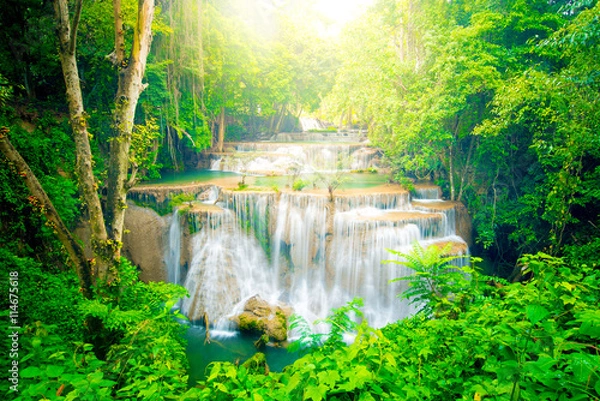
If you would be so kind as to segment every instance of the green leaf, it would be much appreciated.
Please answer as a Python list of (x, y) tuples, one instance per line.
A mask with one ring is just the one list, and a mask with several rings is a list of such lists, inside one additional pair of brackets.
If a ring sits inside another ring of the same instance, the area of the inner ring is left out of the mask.
[(432, 355), (433, 353), (429, 347), (423, 347), (419, 352), (419, 356), (423, 356), (426, 360), (428, 355)]
[(323, 399), (327, 393), (327, 389), (325, 386), (321, 385), (316, 386), (312, 385), (309, 385), (305, 390), (304, 395), (304, 399), (309, 400), (307, 399), (311, 399), (315, 401), (319, 401)]
[(577, 315), (577, 320), (581, 322), (580, 333), (597, 339), (600, 338), (600, 311), (596, 310), (591, 311), (587, 310)]
[(299, 374), (295, 374), (291, 376), (289, 381), (286, 387), (286, 392), (289, 393), (299, 384), (301, 380)]
[(528, 305), (526, 309), (526, 315), (530, 322), (534, 324), (544, 319), (550, 315), (550, 313), (547, 309), (540, 305), (534, 305)]
[(581, 383), (588, 383), (592, 375), (598, 375), (598, 366), (600, 366), (600, 356), (592, 355), (584, 353), (576, 353), (568, 356), (569, 360), (569, 365), (573, 373), (575, 380)]
[(20, 377), (25, 378), (29, 378), (38, 377), (40, 376), (42, 372), (39, 368), (32, 366), (30, 366), (20, 371)]
[(46, 367), (46, 373), (48, 377), (53, 378), (59, 377), (63, 372), (64, 372), (65, 368), (64, 366), (50, 365)]
[(338, 372), (333, 370), (329, 370), (327, 371), (323, 371), (318, 373), (317, 376), (319, 380), (319, 383), (326, 385), (330, 388), (334, 388), (337, 381), (341, 379), (341, 378)]

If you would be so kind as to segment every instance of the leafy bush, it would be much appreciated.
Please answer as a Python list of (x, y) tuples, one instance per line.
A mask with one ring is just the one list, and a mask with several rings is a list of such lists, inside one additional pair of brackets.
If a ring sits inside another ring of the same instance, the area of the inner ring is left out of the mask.
[(436, 245), (424, 247), (415, 242), (411, 253), (403, 253), (391, 250), (388, 251), (402, 259), (398, 260), (390, 260), (386, 262), (404, 265), (413, 270), (415, 274), (394, 279), (390, 282), (403, 281), (409, 281), (408, 290), (398, 296), (403, 299), (409, 299), (411, 304), (416, 304), (421, 306), (420, 310), (429, 316), (433, 313), (442, 313), (451, 305), (450, 298), (454, 296), (468, 286), (467, 274), (472, 272), (472, 268), (452, 266), (451, 262), (461, 258), (461, 256), (449, 254), (452, 245), (448, 244), (442, 248)]
[(299, 178), (295, 180), (292, 185), (292, 189), (295, 191), (300, 191), (309, 184), (308, 183), (308, 182), (300, 178)]
[[(143, 283), (138, 280), (136, 268), (123, 259), (120, 268), (119, 281), (112, 284), (119, 287), (118, 296), (113, 299), (105, 296), (92, 300), (80, 300), (81, 317), (93, 317), (102, 321), (105, 333), (96, 333), (111, 340), (105, 360), (98, 359), (91, 345), (76, 341), (69, 341), (58, 327), (36, 322), (29, 325), (20, 336), (19, 366), (21, 376), (17, 400), (59, 399), (96, 400), (131, 399), (161, 400), (185, 391), (187, 387), (185, 344), (182, 333), (186, 328), (174, 319), (184, 317), (172, 308), (186, 293), (185, 288), (165, 283)], [(29, 298), (22, 298), (19, 306), (31, 314), (41, 313), (53, 302), (31, 304)], [(74, 295), (64, 299), (53, 294), (44, 294), (44, 289), (38, 289), (44, 296), (51, 295), (65, 303), (74, 301)], [(3, 354), (1, 362), (5, 365), (7, 356)], [(54, 316), (57, 322), (61, 322), (62, 316)], [(11, 400), (16, 393), (8, 392)], [(2, 326), (8, 320), (3, 317)], [(72, 309), (78, 310), (75, 304)]]
[[(0, 275), (7, 278), (11, 272), (16, 272), (18, 280), (19, 318), (19, 324), (24, 325), (33, 324), (38, 321), (48, 325), (55, 325), (54, 332), (65, 339), (76, 340), (81, 338), (83, 318), (77, 306), (82, 302), (83, 297), (79, 291), (79, 284), (75, 275), (71, 270), (65, 272), (55, 269), (48, 269), (44, 270), (42, 265), (34, 259), (18, 257), (0, 247)], [(9, 280), (0, 280), (0, 291), (4, 294), (9, 294)], [(8, 296), (1, 304), (3, 312), (9, 310)]]

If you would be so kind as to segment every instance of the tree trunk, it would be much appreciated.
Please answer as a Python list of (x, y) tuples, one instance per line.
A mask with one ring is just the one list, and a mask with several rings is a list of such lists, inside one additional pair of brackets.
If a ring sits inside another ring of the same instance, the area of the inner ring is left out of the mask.
[(477, 138), (471, 137), (469, 139), (470, 141), (469, 148), (463, 170), (461, 175), (461, 179), (460, 183), (459, 192), (457, 199), (457, 201), (461, 201), (466, 185), (466, 178), (469, 173), (469, 168), (470, 162), (473, 152), (476, 139)]
[(225, 125), (225, 116), (226, 118), (225, 112), (225, 108), (226, 107), (222, 106), (219, 116), (218, 138), (217, 143), (216, 149), (219, 153), (223, 152), (224, 140), (226, 128)]
[[(130, 178), (128, 181), (129, 156), (135, 113), (140, 95), (147, 85), (142, 82), (152, 39), (151, 27), (154, 13), (154, 0), (138, 0), (138, 12), (136, 26), (134, 30), (133, 42), (129, 60), (117, 60), (119, 70), (119, 77), (118, 88), (115, 99), (114, 124), (114, 135), (111, 139), (110, 146), (110, 155), (108, 171), (108, 193), (106, 209), (109, 235), (114, 249), (113, 257), (118, 259), (120, 255), (126, 206), (126, 192), (135, 182), (135, 165)], [(120, 0), (114, 0), (115, 8), (120, 7)], [(122, 28), (116, 33), (124, 36), (125, 32)]]
[(451, 144), (449, 148), (449, 172), (450, 194), (450, 200), (454, 202), (456, 195), (455, 196), (454, 176), (454, 165), (453, 156), (454, 158), (453, 149), (453, 145)]
[[(57, 30), (59, 41), (59, 55), (66, 87), (66, 91), (69, 109), (70, 121), (76, 146), (77, 164), (76, 168), (79, 186), (87, 209), (91, 231), (91, 247), (95, 255), (101, 256), (96, 259), (94, 277), (103, 276), (107, 273), (109, 264), (107, 260), (103, 257), (108, 238), (102, 209), (93, 172), (91, 147), (89, 141), (90, 136), (87, 126), (87, 116), (84, 111), (83, 101), (76, 59), (76, 38), (80, 12), (76, 12), (71, 26), (67, 0), (55, 0), (54, 5), (57, 22)], [(75, 8), (80, 11), (82, 4), (82, 0), (78, 0)], [(78, 266), (77, 271), (82, 270), (83, 266)]]

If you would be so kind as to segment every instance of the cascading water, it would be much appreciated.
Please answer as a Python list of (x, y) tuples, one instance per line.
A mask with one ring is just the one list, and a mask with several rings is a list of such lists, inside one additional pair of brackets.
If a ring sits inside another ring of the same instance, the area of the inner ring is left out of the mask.
[[(455, 232), (455, 212), (453, 204), (439, 200), (439, 189), (434, 186), (417, 187), (413, 195), (397, 186), (384, 186), (379, 190), (338, 192), (332, 201), (326, 192), (313, 190), (308, 193), (288, 190), (236, 191), (212, 188), (203, 192), (203, 203), (192, 207), (181, 216), (176, 211), (171, 219), (165, 262), (169, 268), (169, 281), (183, 282), (191, 296), (183, 301), (181, 310), (193, 320), (208, 319), (215, 328), (233, 329), (232, 317), (242, 312), (245, 301), (256, 295), (273, 305), (286, 304), (308, 321), (326, 317), (333, 308), (340, 307), (356, 297), (364, 298), (364, 314), (372, 327), (379, 327), (413, 313), (413, 308), (396, 297), (407, 285), (403, 282), (390, 283), (391, 279), (411, 274), (406, 268), (398, 264), (383, 262), (396, 257), (388, 249), (408, 253), (414, 243), (453, 243), (460, 252), (466, 252), (466, 244)], [(318, 159), (324, 145), (302, 145), (301, 149), (307, 163)], [(255, 150), (281, 152), (278, 144), (245, 144), (241, 149), (249, 153)], [(189, 252), (186, 278), (180, 277), (180, 261), (186, 258), (181, 252)], [(353, 148), (336, 145), (335, 149), (342, 149), (351, 156)], [(181, 237), (187, 237), (186, 245), (182, 245)]]
[(300, 117), (299, 120), (301, 127), (303, 132), (307, 132), (313, 130), (323, 130), (326, 128), (323, 123), (322, 123), (317, 119), (309, 117)]
[(182, 309), (187, 315), (196, 320), (203, 318), (205, 314), (210, 322), (219, 329), (233, 328), (227, 318), (241, 301), (255, 294), (261, 294), (269, 301), (277, 301), (277, 292), (270, 282), (269, 265), (266, 255), (257, 240), (240, 226), (235, 214), (231, 209), (205, 211), (195, 216), (193, 224), (199, 229), (192, 239), (192, 258), (184, 285), (192, 296), (183, 300)]
[(342, 169), (347, 170), (364, 170), (377, 167), (379, 155), (378, 151), (360, 144), (321, 144), (317, 146), (313, 145), (288, 143), (239, 143), (234, 145), (235, 153), (218, 157), (211, 164), (211, 170), (229, 171), (253, 174), (290, 174), (292, 170), (299, 169), (302, 173), (325, 172), (331, 172)]
[(180, 264), (181, 252), (181, 226), (179, 220), (180, 216), (176, 209), (170, 217), (168, 240), (168, 245), (165, 252), (165, 264), (167, 268), (167, 274), (168, 282), (177, 284), (181, 284), (181, 268)]

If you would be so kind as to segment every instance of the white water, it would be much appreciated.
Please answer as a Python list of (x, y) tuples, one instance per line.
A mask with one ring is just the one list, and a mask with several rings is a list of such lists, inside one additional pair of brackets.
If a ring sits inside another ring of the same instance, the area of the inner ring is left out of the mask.
[(211, 162), (211, 169), (216, 170), (250, 174), (277, 174), (281, 175), (292, 174), (297, 170), (302, 173), (325, 172), (334, 172), (338, 170), (365, 170), (372, 167), (377, 168), (378, 154), (376, 150), (357, 144), (329, 144), (309, 145), (269, 143), (242, 143), (236, 145), (236, 154), (221, 157)]
[[(437, 242), (465, 243), (455, 232), (455, 209), (440, 199), (439, 187), (431, 186), (416, 186), (413, 203), (408, 192), (392, 188), (378, 193), (350, 193), (336, 196), (332, 204), (328, 196), (296, 192), (274, 192), (222, 191), (215, 186), (200, 197), (207, 205), (181, 216), (176, 212), (172, 215), (165, 258), (170, 281), (184, 284), (191, 296), (182, 302), (182, 311), (195, 321), (207, 317), (216, 330), (232, 329), (231, 317), (240, 313), (246, 300), (257, 295), (273, 304), (282, 303), (290, 306), (309, 322), (326, 317), (332, 309), (342, 306), (356, 297), (364, 298), (364, 314), (372, 327), (379, 327), (413, 313), (414, 309), (396, 297), (406, 288), (404, 282), (390, 284), (390, 280), (413, 273), (401, 265), (383, 262), (396, 257), (388, 249), (407, 253), (415, 242), (425, 245)], [(338, 168), (365, 168), (372, 166), (377, 156), (373, 150), (357, 144), (301, 144), (262, 143), (258, 144), (237, 144), (237, 151), (241, 156), (219, 159), (213, 167), (218, 169), (251, 172), (275, 171), (285, 175), (293, 167), (306, 171), (334, 171)], [(181, 263), (184, 259), (188, 263), (186, 276), (182, 277)]]
[[(405, 301), (400, 301), (396, 296), (403, 291), (403, 283), (388, 283), (391, 279), (412, 273), (401, 265), (381, 263), (394, 257), (387, 249), (408, 253), (415, 240), (424, 243), (442, 241), (463, 242), (454, 233), (454, 209), (442, 211), (417, 210), (409, 203), (406, 193), (396, 193), (338, 197), (334, 207), (328, 197), (294, 192), (278, 194), (270, 192), (224, 192), (220, 210), (210, 210), (193, 216), (200, 230), (192, 237), (192, 260), (184, 284), (192, 296), (183, 302), (182, 311), (194, 319), (201, 319), (205, 312), (214, 326), (220, 329), (232, 328), (229, 317), (241, 312), (244, 302), (256, 294), (273, 304), (280, 302), (291, 306), (308, 321), (326, 317), (332, 309), (339, 307), (356, 297), (363, 297), (365, 305), (363, 311), (370, 324), (377, 328), (415, 312)], [(184, 230), (173, 228), (180, 219), (173, 219), (171, 233)]]
[(165, 252), (165, 264), (167, 268), (167, 275), (169, 283), (181, 284), (181, 268), (180, 264), (181, 252), (181, 226), (179, 220), (179, 214), (176, 208), (173, 213), (169, 218), (170, 219), (168, 241), (168, 245)]
[(303, 132), (307, 132), (313, 130), (323, 130), (326, 128), (318, 119), (309, 117), (300, 117), (299, 120), (301, 127)]
[(270, 274), (268, 260), (257, 239), (245, 232), (239, 224), (233, 211), (225, 209), (220, 211), (206, 213), (197, 224), (201, 229), (192, 239), (192, 250), (193, 258), (184, 284), (191, 296), (183, 301), (182, 309), (184, 313), (197, 319), (202, 318), (206, 312), (209, 321), (218, 329), (227, 329), (232, 326), (227, 317), (241, 301), (247, 299), (255, 294), (261, 294), (267, 301), (274, 302), (278, 299), (277, 289), (270, 285)]

